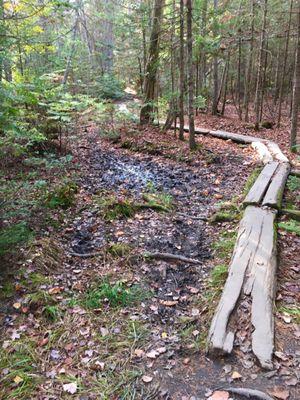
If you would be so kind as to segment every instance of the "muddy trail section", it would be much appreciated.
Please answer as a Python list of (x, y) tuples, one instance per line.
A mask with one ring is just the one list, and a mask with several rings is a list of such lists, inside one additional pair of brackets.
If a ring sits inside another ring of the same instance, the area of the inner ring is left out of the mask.
[[(78, 189), (76, 206), (64, 214), (62, 230), (38, 242), (22, 267), (22, 274), (17, 279), (19, 295), (7, 309), (3, 324), (5, 349), (10, 354), (21, 354), (27, 365), (34, 365), (28, 371), (18, 363), (14, 375), (8, 370), (3, 393), (11, 398), (51, 399), (110, 400), (152, 399), (191, 400), (207, 399), (216, 388), (232, 386), (245, 387), (267, 391), (282, 383), (282, 377), (277, 374), (265, 374), (251, 357), (251, 351), (245, 340), (231, 358), (214, 360), (206, 357), (205, 342), (208, 328), (226, 276), (224, 264), (228, 266), (238, 220), (213, 225), (208, 221), (218, 204), (238, 199), (249, 176), (255, 167), (255, 155), (250, 148), (212, 138), (198, 137), (198, 150), (190, 154), (186, 141), (182, 143), (175, 138), (173, 131), (163, 134), (157, 129), (132, 126), (120, 130), (121, 134), (112, 138), (104, 135), (94, 125), (81, 131), (73, 145), (74, 163), (80, 166), (76, 180)], [(166, 253), (197, 260), (197, 264), (149, 257), (149, 253)], [(19, 385), (24, 381), (24, 396), (19, 396)]]

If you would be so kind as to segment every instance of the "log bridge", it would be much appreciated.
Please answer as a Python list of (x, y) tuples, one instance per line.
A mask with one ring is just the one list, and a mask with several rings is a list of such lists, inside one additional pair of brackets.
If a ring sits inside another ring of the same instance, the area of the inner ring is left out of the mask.
[[(284, 189), (290, 170), (290, 164), (288, 159), (281, 151), (278, 145), (274, 142), (251, 136), (246, 136), (234, 133), (196, 128), (194, 133), (207, 135), (244, 144), (252, 145), (265, 166), (242, 203), (245, 207), (244, 214), (239, 226), (237, 239), (229, 267), (227, 280), (220, 300), (211, 323), (208, 338), (208, 353), (213, 354), (228, 354), (232, 352), (234, 344), (235, 330), (233, 319), (242, 297), (251, 296), (251, 323), (253, 327), (252, 336), (252, 350), (262, 368), (269, 369), (273, 368), (272, 358), (274, 349), (274, 304), (277, 262), (276, 217), (281, 206)], [(189, 127), (185, 125), (185, 131), (189, 131)]]

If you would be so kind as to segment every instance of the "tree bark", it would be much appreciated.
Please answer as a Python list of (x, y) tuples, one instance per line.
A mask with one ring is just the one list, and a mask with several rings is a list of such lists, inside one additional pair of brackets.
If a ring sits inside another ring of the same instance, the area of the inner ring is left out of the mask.
[(287, 61), (288, 52), (290, 36), (291, 19), (292, 15), (293, 4), (293, 0), (291, 0), (290, 3), (289, 18), (287, 27), (286, 38), (283, 59), (283, 65), (281, 78), (279, 92), (279, 99), (278, 97), (279, 105), (278, 112), (277, 127), (280, 127), (281, 121), (282, 108), (283, 92), (285, 78)]
[(179, 104), (179, 121), (180, 125), (179, 130), (179, 138), (180, 140), (184, 140), (184, 81), (185, 77), (184, 62), (184, 5), (183, 0), (180, 0), (180, 60), (179, 73), (180, 79), (179, 87), (180, 85)]
[[(212, 115), (217, 115), (218, 113), (218, 91), (219, 93), (218, 84), (218, 58), (217, 54), (214, 55), (213, 64), (213, 94), (212, 111)], [(214, 26), (213, 30), (214, 36), (216, 39), (218, 33), (218, 29), (217, 26), (218, 22), (216, 16), (218, 9), (218, 0), (214, 0)]]
[(300, 144), (300, 138), (298, 138), (298, 144), (297, 141), (298, 115), (300, 99), (300, 6), (298, 6), (298, 23), (297, 42), (296, 57), (294, 75), (293, 95), (292, 106), (291, 126), (290, 137), (290, 146), (293, 150), (295, 146)]
[(153, 102), (155, 98), (155, 89), (157, 78), (158, 65), (159, 55), (159, 42), (161, 30), (161, 27), (160, 27), (163, 15), (163, 9), (165, 0), (155, 0), (154, 9), (152, 28), (150, 38), (150, 42), (148, 54), (148, 59), (146, 69), (144, 89), (144, 104), (141, 109), (140, 116), (140, 124), (146, 124), (152, 122), (154, 118), (153, 114), (154, 108)]
[(196, 148), (195, 136), (194, 113), (194, 79), (193, 56), (193, 44), (192, 21), (192, 0), (186, 0), (187, 14), (187, 54), (188, 76), (188, 95), (189, 101), (188, 99), (189, 107), (189, 146), (191, 150)]
[(267, 0), (264, 0), (263, 7), (263, 19), (261, 37), (260, 46), (259, 59), (259, 63), (258, 67), (256, 87), (255, 104), (255, 129), (257, 130), (259, 129), (260, 117), (261, 100), (262, 94), (262, 79), (264, 64), (264, 56), (265, 44), (266, 30), (267, 8)]

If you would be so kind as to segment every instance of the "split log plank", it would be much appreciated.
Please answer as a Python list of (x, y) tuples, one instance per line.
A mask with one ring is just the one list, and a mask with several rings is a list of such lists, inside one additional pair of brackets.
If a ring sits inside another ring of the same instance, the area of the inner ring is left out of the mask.
[(274, 348), (274, 321), (273, 308), (275, 289), (275, 280), (277, 265), (276, 255), (277, 251), (274, 225), (277, 212), (274, 210), (266, 210), (260, 209), (260, 213), (263, 214), (263, 221), (260, 227), (260, 236), (256, 244), (257, 248), (253, 262), (249, 265), (247, 273), (247, 279), (244, 285), (244, 294), (252, 296), (252, 306), (251, 319), (254, 330), (252, 334), (252, 349), (259, 361), (262, 367), (268, 369), (272, 369), (272, 356)]
[(269, 184), (279, 164), (278, 162), (271, 162), (266, 165), (253, 185), (250, 190), (243, 202), (244, 206), (251, 205), (256, 205), (260, 204), (264, 196), (267, 191)]
[(290, 171), (290, 163), (281, 163), (278, 167), (270, 185), (263, 200), (263, 205), (278, 209), (280, 209), (285, 185)]
[[(208, 338), (208, 347), (210, 352), (217, 353), (230, 353), (233, 347), (234, 333), (228, 327), (231, 315), (237, 304), (245, 282), (250, 271), (254, 272), (251, 287), (248, 279), (248, 292), (250, 286), (254, 304), (252, 307), (252, 322), (255, 328), (253, 336), (253, 349), (259, 361), (264, 368), (270, 368), (273, 349), (273, 310), (270, 306), (273, 301), (273, 291), (271, 290), (275, 278), (276, 260), (274, 257), (276, 245), (274, 242), (274, 221), (276, 214), (276, 210), (264, 209), (253, 206), (248, 206), (245, 211), (244, 216), (240, 224), (238, 235), (226, 283), (218, 306), (211, 325)], [(269, 314), (263, 316), (264, 321), (262, 321), (262, 314), (260, 310)], [(257, 337), (263, 332), (263, 338)], [(262, 291), (261, 285), (265, 286)], [(266, 347), (263, 350), (262, 345)]]

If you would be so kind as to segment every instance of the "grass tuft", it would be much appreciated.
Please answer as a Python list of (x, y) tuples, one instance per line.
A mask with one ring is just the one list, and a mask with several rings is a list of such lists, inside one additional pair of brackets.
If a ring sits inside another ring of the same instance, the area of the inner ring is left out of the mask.
[(106, 282), (102, 282), (97, 287), (93, 288), (87, 292), (85, 298), (83, 302), (85, 307), (89, 309), (98, 309), (102, 307), (106, 303), (113, 307), (125, 307), (130, 305), (144, 298), (145, 298), (145, 293), (143, 293), (142, 289), (137, 285), (127, 288), (123, 282), (117, 282), (113, 284)]

